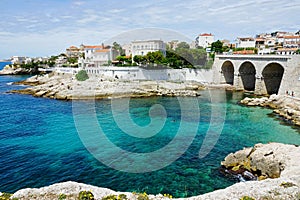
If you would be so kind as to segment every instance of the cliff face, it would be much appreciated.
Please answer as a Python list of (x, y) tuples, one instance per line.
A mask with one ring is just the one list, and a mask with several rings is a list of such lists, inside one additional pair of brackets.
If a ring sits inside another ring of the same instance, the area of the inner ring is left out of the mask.
[[(277, 143), (272, 143), (268, 144), (258, 144), (251, 148), (246, 148), (235, 153), (229, 154), (222, 163), (223, 166), (229, 169), (239, 166), (239, 169), (243, 167), (258, 173), (266, 179), (259, 181), (253, 181), (241, 182), (224, 189), (218, 190), (213, 192), (198, 196), (186, 198), (180, 198), (187, 200), (208, 200), (212, 199), (229, 200), (238, 200), (246, 196), (255, 199), (300, 199), (300, 147), (293, 145), (288, 145)], [(117, 192), (107, 189), (74, 182), (65, 182), (38, 189), (25, 189), (17, 191), (12, 197), (24, 200), (40, 199), (47, 200), (58, 199), (61, 194), (66, 195), (66, 199), (78, 199), (78, 194), (82, 191), (91, 191), (93, 194), (95, 199), (99, 200), (110, 195), (118, 195), (122, 194), (126, 195), (128, 199), (138, 199), (139, 194), (135, 194), (123, 192)], [(148, 195), (148, 198), (154, 200), (163, 199), (167, 199), (169, 198), (162, 195)]]

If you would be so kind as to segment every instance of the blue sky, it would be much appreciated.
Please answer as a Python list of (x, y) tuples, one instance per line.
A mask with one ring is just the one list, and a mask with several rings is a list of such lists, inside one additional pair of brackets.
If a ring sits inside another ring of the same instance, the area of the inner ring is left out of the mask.
[[(14, 55), (27, 56), (48, 56), (58, 54), (70, 45), (91, 44), (100, 44), (121, 33), (123, 38), (128, 38), (123, 34), (134, 29), (153, 28), (165, 29), (169, 32), (173, 30), (192, 40), (199, 34), (204, 32), (213, 33), (217, 39), (228, 39), (232, 41), (239, 36), (254, 36), (259, 33), (276, 31), (276, 30), (296, 32), (300, 29), (299, 13), (300, 9), (300, 0), (283, 0), (279, 1), (269, 0), (184, 0), (132, 0), (128, 1), (120, 0), (10, 0), (1, 0), (0, 25), (0, 58), (8, 58)], [(146, 29), (145, 33), (152, 40), (151, 35)]]

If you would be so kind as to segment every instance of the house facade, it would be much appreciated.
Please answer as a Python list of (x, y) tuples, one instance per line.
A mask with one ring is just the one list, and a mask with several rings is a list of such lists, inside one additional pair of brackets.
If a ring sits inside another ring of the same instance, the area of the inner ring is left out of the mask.
[(14, 64), (25, 64), (26, 62), (26, 57), (20, 56), (12, 56), (11, 59), (11, 63)]
[(211, 44), (215, 41), (214, 36), (213, 34), (209, 33), (210, 34), (206, 33), (202, 33), (204, 34), (199, 34), (201, 35), (197, 36), (196, 41), (196, 46), (206, 48), (210, 46), (211, 46)]
[(98, 67), (106, 65), (109, 65), (111, 61), (112, 61), (118, 56), (118, 52), (110, 46), (106, 46), (103, 44), (101, 45), (81, 45), (80, 48), (80, 53), (84, 56), (79, 56), (79, 61), (78, 59), (79, 66), (84, 68), (87, 67)]
[(242, 38), (237, 38), (236, 43), (236, 48), (255, 48), (256, 44), (256, 42), (254, 38), (250, 37), (244, 37)]
[(283, 43), (283, 47), (290, 48), (300, 48), (300, 36), (298, 35), (295, 35), (291, 36), (284, 36), (283, 39), (284, 39)]
[(132, 58), (137, 55), (139, 55), (143, 56), (150, 52), (152, 52), (161, 51), (165, 57), (166, 53), (166, 44), (161, 40), (146, 40), (144, 41), (132, 41), (131, 46), (132, 54)]

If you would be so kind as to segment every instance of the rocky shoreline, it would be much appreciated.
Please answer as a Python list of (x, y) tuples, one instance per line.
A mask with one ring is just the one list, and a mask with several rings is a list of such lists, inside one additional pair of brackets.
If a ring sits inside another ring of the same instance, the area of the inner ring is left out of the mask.
[(242, 104), (248, 106), (256, 106), (265, 107), (273, 109), (273, 112), (277, 114), (284, 119), (289, 122), (290, 122), (295, 125), (300, 126), (300, 99), (291, 96), (285, 95), (272, 95), (268, 98), (269, 97), (255, 98), (249, 98), (247, 97), (239, 102)]
[(132, 97), (166, 96), (199, 96), (199, 91), (205, 88), (201, 83), (195, 82), (181, 82), (159, 81), (132, 81), (108, 78), (104, 77), (91, 77), (84, 81), (79, 81), (75, 79), (74, 75), (68, 74), (50, 73), (52, 74), (41, 75), (43, 76), (37, 75), (20, 82), (14, 83), (17, 84), (32, 86), (24, 89), (10, 91), (11, 93), (28, 94), (38, 97), (42, 97), (62, 100), (85, 99), (102, 99), (109, 98)]
[[(265, 177), (260, 181), (250, 181), (237, 183), (227, 188), (194, 197), (184, 198), (178, 198), (182, 200), (212, 200), (216, 199), (225, 200), (237, 200), (248, 197), (253, 199), (260, 200), (283, 199), (296, 200), (300, 198), (300, 160), (298, 159), (300, 156), (300, 148), (299, 146), (276, 143), (270, 143), (268, 144), (258, 144), (250, 148), (245, 148), (242, 150), (229, 154), (221, 164), (227, 169), (240, 168), (248, 168), (253, 171), (260, 172), (258, 173)], [(11, 198), (16, 198), (20, 200), (31, 200), (35, 199), (44, 200), (50, 200), (57, 199), (63, 194), (66, 200), (78, 199), (78, 194), (83, 191), (90, 191), (93, 195), (95, 200), (100, 200), (107, 196), (116, 195), (114, 196), (126, 195), (127, 199), (145, 199), (156, 200), (169, 199), (170, 195), (154, 195), (140, 194), (125, 192), (117, 192), (106, 188), (102, 188), (75, 182), (64, 182), (37, 189), (33, 189), (29, 188), (20, 190), (13, 194)], [(140, 195), (146, 198), (139, 198)]]
[(0, 69), (0, 75), (26, 75), (37, 74), (38, 72), (38, 71), (32, 68), (30, 69), (22, 68), (19, 66), (6, 65), (1, 71)]

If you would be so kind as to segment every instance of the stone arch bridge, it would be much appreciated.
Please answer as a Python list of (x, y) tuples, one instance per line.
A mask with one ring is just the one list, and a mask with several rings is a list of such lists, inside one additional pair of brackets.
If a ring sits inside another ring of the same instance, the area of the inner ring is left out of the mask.
[(220, 84), (221, 83), (226, 83), (234, 86), (238, 90), (252, 91), (256, 94), (286, 94), (287, 90), (290, 93), (300, 97), (300, 56), (298, 55), (287, 56), (277, 55), (217, 55), (213, 66), (214, 76), (214, 83)]

